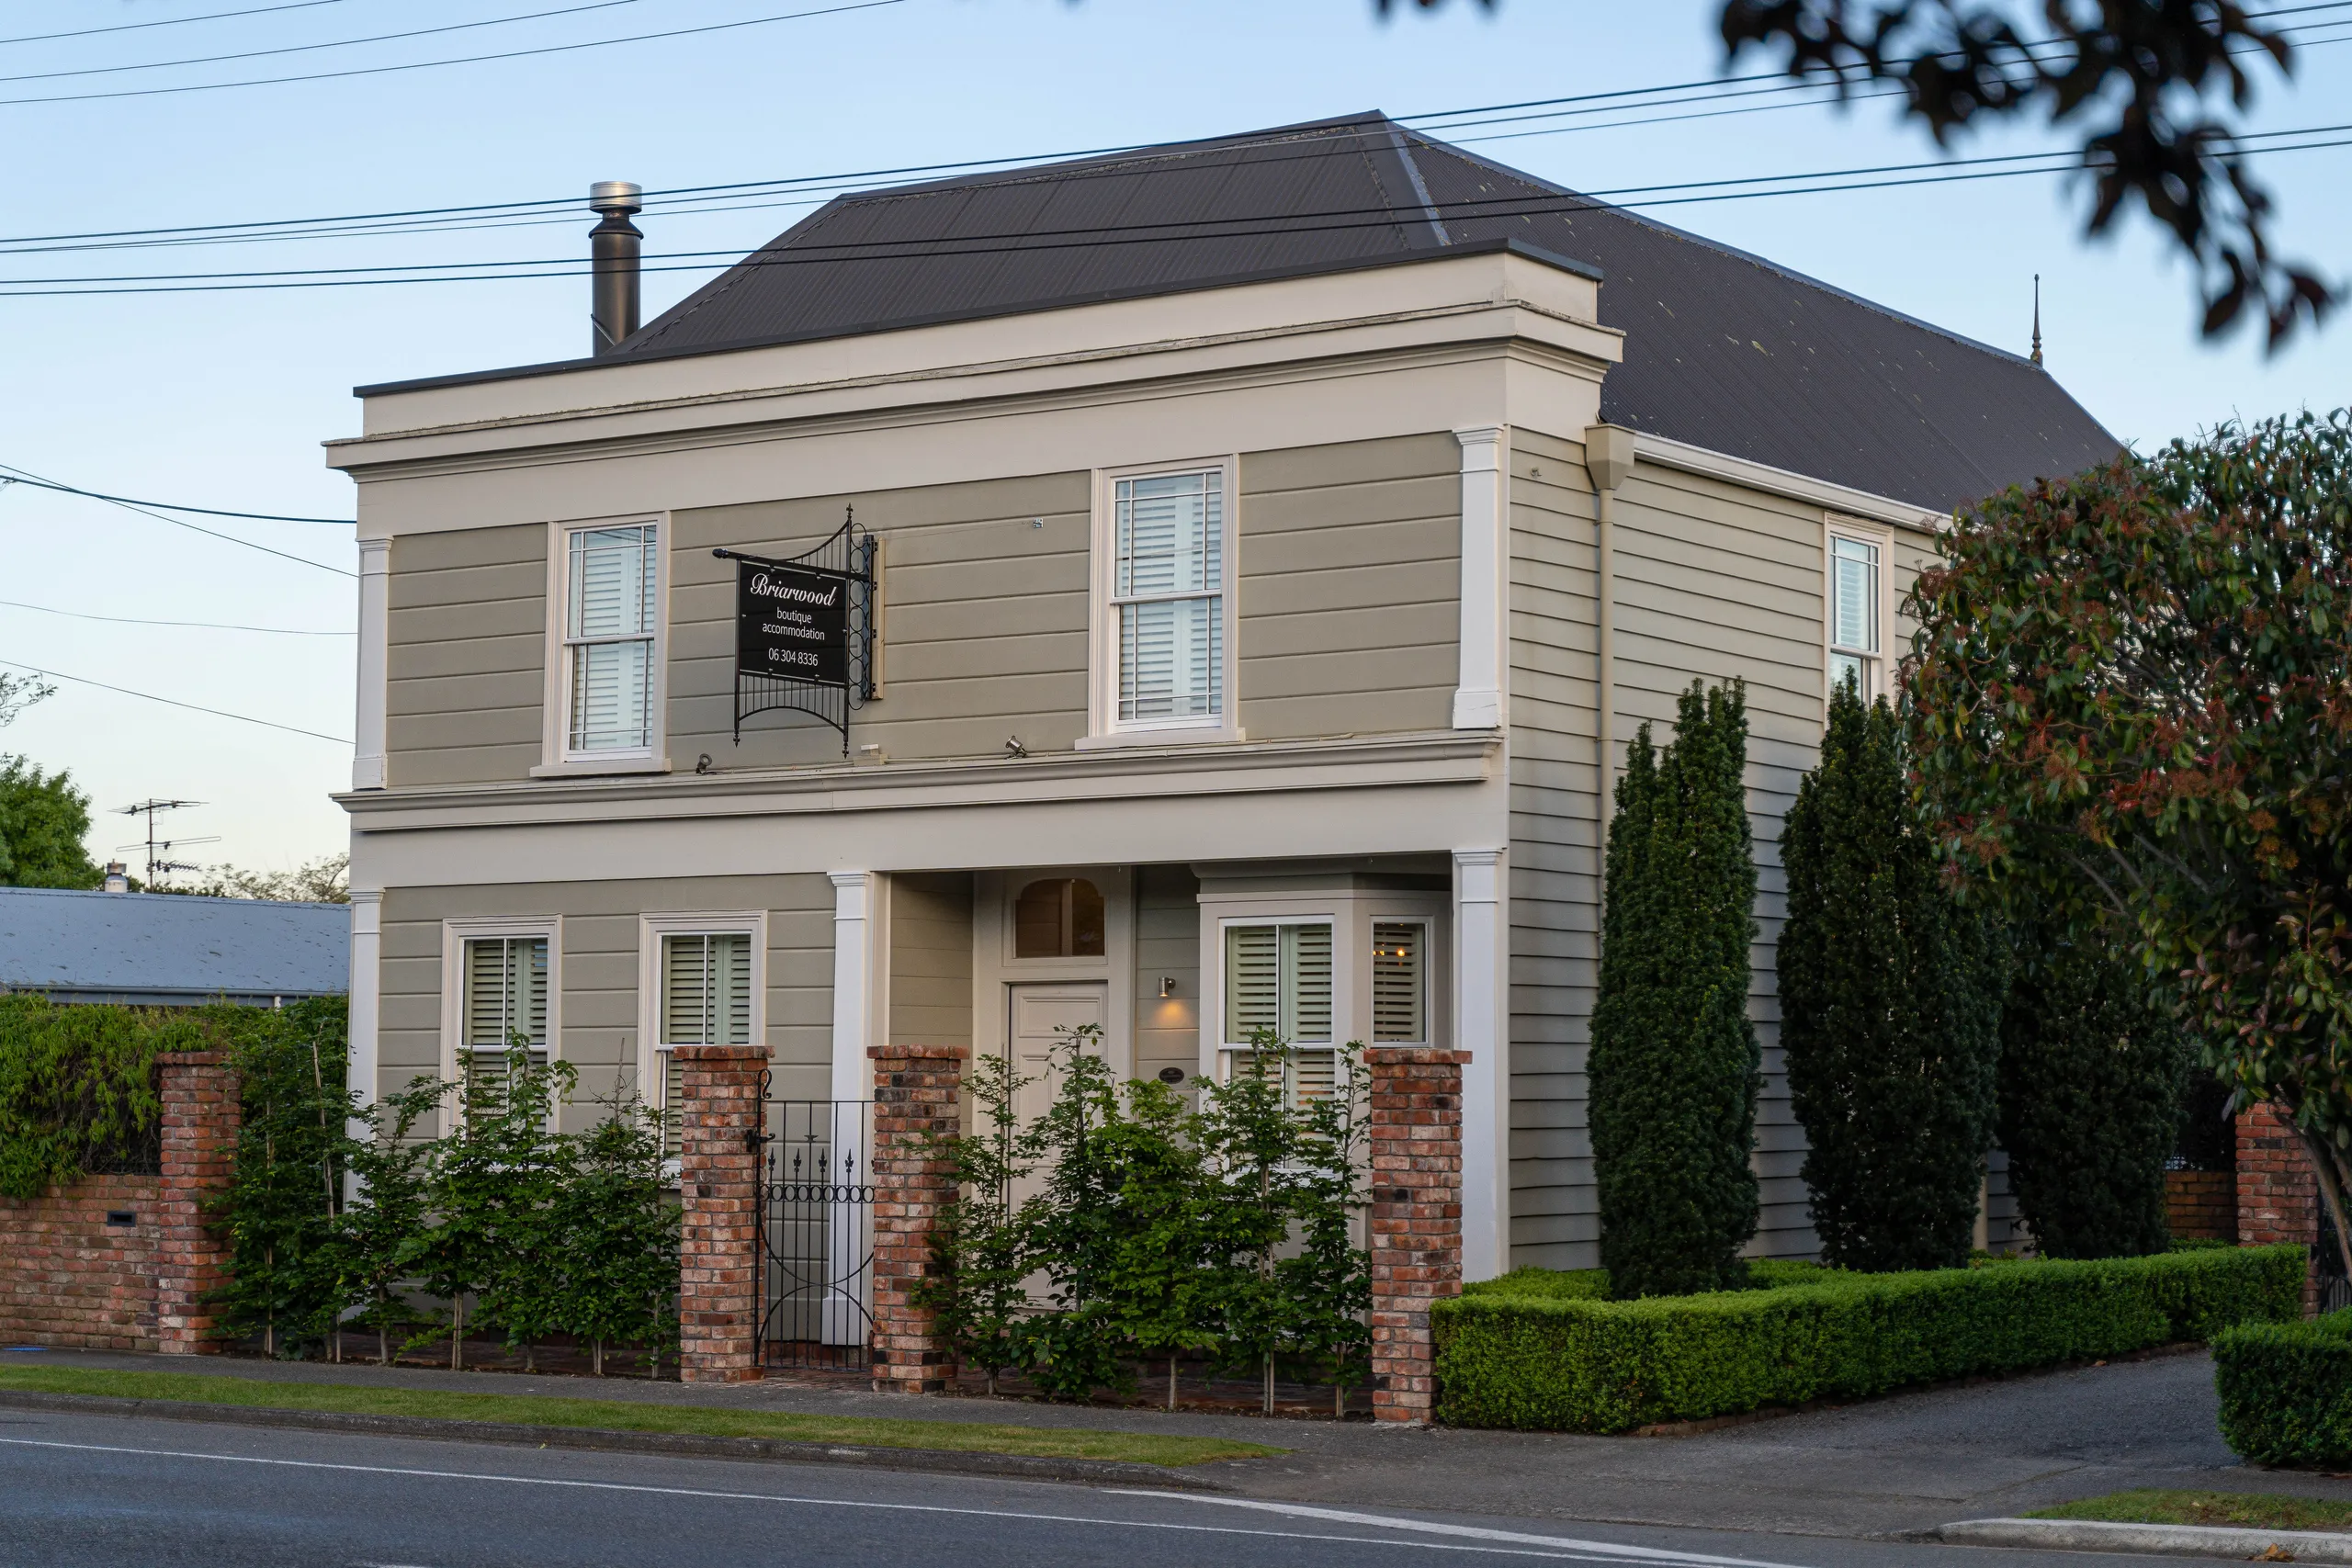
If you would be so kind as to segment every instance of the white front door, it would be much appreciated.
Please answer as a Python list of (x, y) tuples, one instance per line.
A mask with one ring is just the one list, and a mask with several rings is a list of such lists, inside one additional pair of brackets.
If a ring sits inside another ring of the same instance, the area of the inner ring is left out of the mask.
[[(1009, 1039), (1012, 1067), (1022, 1082), (1013, 1099), (1018, 1125), (1027, 1129), (1049, 1108), (1058, 1087), (1056, 1052), (1066, 1049), (1069, 1032), (1087, 1026), (1106, 1027), (1108, 987), (1105, 982), (1021, 983), (1009, 987)], [(1013, 1200), (1020, 1202), (1036, 1190), (1035, 1181), (1016, 1182)]]

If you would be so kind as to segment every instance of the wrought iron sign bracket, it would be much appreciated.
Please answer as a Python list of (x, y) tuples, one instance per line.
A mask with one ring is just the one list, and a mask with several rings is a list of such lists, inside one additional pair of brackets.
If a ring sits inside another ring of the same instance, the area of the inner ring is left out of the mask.
[(718, 547), (713, 555), (738, 562), (737, 647), (734, 669), (734, 743), (740, 746), (745, 718), (777, 710), (808, 713), (840, 731), (844, 757), (849, 754), (849, 714), (875, 697), (875, 642), (876, 540), (855, 523), (852, 507), (840, 528), (820, 544), (796, 558), (774, 558)]

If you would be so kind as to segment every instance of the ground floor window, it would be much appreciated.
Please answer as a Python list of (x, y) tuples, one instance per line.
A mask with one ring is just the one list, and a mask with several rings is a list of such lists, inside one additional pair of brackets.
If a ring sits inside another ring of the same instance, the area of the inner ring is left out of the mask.
[(1335, 1089), (1333, 927), (1328, 920), (1230, 924), (1225, 928), (1225, 1044), (1230, 1067), (1246, 1066), (1254, 1037), (1268, 1030), (1293, 1048), (1285, 1071), (1285, 1090), (1295, 1104), (1329, 1098)]
[[(752, 1033), (752, 937), (746, 932), (666, 933), (661, 938), (657, 1052), (660, 1069), (658, 1103), (672, 1112), (682, 1103), (682, 1074), (674, 1048), (684, 1044), (750, 1044)], [(673, 1117), (665, 1132), (672, 1156), (679, 1152), (681, 1131)]]
[(463, 988), (459, 1069), (479, 1081), (503, 1084), (510, 1049), (518, 1040), (528, 1046), (533, 1066), (544, 1066), (548, 1058), (548, 941), (545, 936), (495, 936), (465, 939), (462, 943)]

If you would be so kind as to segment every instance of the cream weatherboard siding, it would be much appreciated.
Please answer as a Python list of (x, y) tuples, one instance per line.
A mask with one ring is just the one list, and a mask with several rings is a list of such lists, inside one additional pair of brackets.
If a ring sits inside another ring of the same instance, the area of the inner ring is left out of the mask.
[(887, 881), (890, 899), (888, 1040), (892, 1044), (952, 1045), (970, 1047), (973, 1042), (974, 953), (972, 874), (958, 873), (895, 873)]
[[(1597, 1264), (1598, 1225), (1585, 1112), (1588, 1025), (1597, 976), (1595, 502), (1578, 444), (1518, 430), (1512, 452), (1511, 713), (1514, 1263), (1577, 1268)], [(1808, 1256), (1815, 1248), (1801, 1176), (1804, 1139), (1791, 1111), (1777, 1032), (1774, 944), (1786, 910), (1779, 832), (1803, 773), (1817, 762), (1824, 694), (1823, 512), (1816, 506), (1643, 462), (1614, 502), (1615, 655), (1614, 761), (1645, 719), (1660, 745), (1670, 738), (1677, 696), (1694, 679), (1747, 681), (1750, 732), (1747, 787), (1758, 880), (1749, 1005), (1765, 1051), (1758, 1115), (1761, 1256)], [(1898, 531), (1893, 560), (1898, 595), (1928, 557), (1925, 536)], [(1996, 1239), (2007, 1201), (1996, 1194)]]
[(523, 779), (540, 760), (546, 635), (547, 528), (536, 524), (401, 536), (390, 541), (387, 668), (387, 767), (392, 787)]
[(711, 556), (715, 546), (786, 558), (817, 546), (841, 525), (847, 506), (883, 544), (881, 697), (852, 716), (855, 740), (896, 761), (1000, 754), (1013, 735), (1031, 750), (1067, 750), (1086, 730), (1091, 476), (1081, 472), (681, 512), (673, 516), (668, 752), (681, 769), (707, 751), (719, 766), (766, 766), (840, 761), (840, 735), (808, 716), (770, 712), (746, 721), (741, 747), (731, 741), (736, 565)]
[(1243, 454), (1240, 468), (1238, 640), (1240, 724), (1251, 739), (1445, 728), (1459, 670), (1457, 641), (1461, 513), (1460, 446), (1449, 431), (1422, 435)]
[[(774, 875), (387, 888), (383, 905), (379, 1090), (388, 1093), (439, 1070), (443, 921), (453, 919), (560, 917), (561, 937), (557, 979), (558, 1053), (579, 1067), (582, 1100), (636, 1087), (640, 913), (767, 910), (765, 1037), (775, 1057), (775, 1094), (779, 1098), (825, 1098), (831, 1056), (833, 892), (821, 873)], [(575, 1130), (598, 1113), (584, 1104), (567, 1120)]]

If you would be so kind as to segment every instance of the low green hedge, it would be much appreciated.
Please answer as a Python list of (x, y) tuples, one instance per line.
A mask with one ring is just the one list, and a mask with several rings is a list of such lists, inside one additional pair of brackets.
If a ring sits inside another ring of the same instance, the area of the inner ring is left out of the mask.
[(1761, 1270), (1801, 1282), (1678, 1298), (1607, 1302), (1589, 1283), (1537, 1291), (1525, 1271), (1434, 1304), (1440, 1419), (1462, 1426), (1611, 1432), (1655, 1423), (1699, 1419), (1822, 1398), (1867, 1396), (1903, 1385), (2118, 1354), (2172, 1342), (2205, 1340), (2238, 1324), (2291, 1318), (2299, 1312), (2306, 1262), (2301, 1247), (2267, 1247), (2094, 1260), (2006, 1262), (1975, 1269), (1883, 1274)]
[(2213, 1339), (2221, 1433), (2233, 1450), (2245, 1459), (2263, 1464), (2342, 1467), (2352, 1461), (2352, 1309), (2306, 1323), (2258, 1323), (2227, 1329)]

